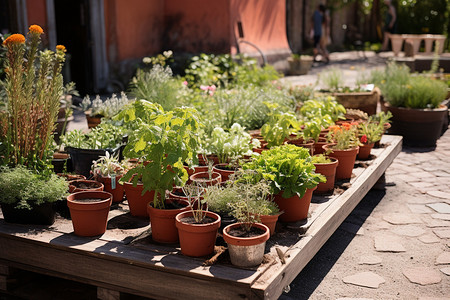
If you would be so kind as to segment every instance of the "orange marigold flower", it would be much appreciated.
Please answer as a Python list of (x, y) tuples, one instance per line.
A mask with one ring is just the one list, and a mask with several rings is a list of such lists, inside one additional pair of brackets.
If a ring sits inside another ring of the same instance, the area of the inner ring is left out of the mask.
[(328, 129), (333, 132), (337, 132), (337, 131), (341, 130), (340, 126), (336, 125), (332, 125), (331, 127), (330, 125)]
[(57, 45), (56, 48), (56, 50), (59, 50), (65, 52), (67, 51), (65, 46), (63, 45)]
[(348, 130), (353, 126), (349, 123), (343, 123), (342, 126), (344, 129)]
[(25, 43), (25, 37), (21, 34), (13, 34), (10, 36), (5, 40), (4, 39), (3, 45), (7, 46), (11, 44), (21, 44)]
[(29, 31), (32, 33), (43, 34), (44, 32), (42, 28), (38, 25), (32, 25), (29, 27)]

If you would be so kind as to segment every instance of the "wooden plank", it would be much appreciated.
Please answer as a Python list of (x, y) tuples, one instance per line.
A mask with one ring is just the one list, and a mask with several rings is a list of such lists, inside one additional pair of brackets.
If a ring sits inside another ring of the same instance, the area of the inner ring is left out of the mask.
[(103, 287), (98, 287), (97, 290), (97, 298), (101, 300), (120, 300), (120, 292), (108, 289), (102, 288)]
[(271, 299), (276, 299), (283, 293), (283, 288), (289, 285), (335, 231), (382, 175), (402, 149), (402, 138), (397, 136), (390, 136), (384, 135), (382, 142), (389, 145), (379, 155), (368, 168), (363, 171), (360, 176), (356, 177), (350, 188), (328, 206), (315, 221), (308, 230), (307, 234), (308, 236), (301, 240), (287, 252), (290, 256), (287, 259), (287, 264), (282, 265), (281, 263), (274, 265), (270, 272), (267, 272), (255, 281), (252, 287), (260, 298)]

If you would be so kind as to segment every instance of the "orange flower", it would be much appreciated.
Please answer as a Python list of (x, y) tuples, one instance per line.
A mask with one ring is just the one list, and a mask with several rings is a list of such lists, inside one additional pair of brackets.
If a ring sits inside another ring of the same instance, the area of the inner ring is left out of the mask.
[(63, 45), (58, 45), (56, 46), (56, 50), (57, 50), (61, 51), (65, 53), (67, 51), (65, 46)]
[(332, 125), (331, 127), (330, 125), (328, 129), (333, 132), (336, 132), (341, 130), (341, 127), (337, 125)]
[(5, 40), (4, 39), (3, 45), (7, 46), (10, 45), (17, 44), (21, 44), (25, 43), (25, 37), (21, 34), (13, 34), (10, 36)]
[(31, 25), (29, 28), (29, 32), (31, 33), (42, 34), (44, 33), (43, 29), (38, 25)]

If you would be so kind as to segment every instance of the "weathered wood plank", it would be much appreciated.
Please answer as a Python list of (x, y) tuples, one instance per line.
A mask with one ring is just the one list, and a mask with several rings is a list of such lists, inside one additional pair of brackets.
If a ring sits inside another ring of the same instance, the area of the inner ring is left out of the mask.
[(103, 288), (102, 287), (98, 287), (97, 290), (97, 298), (101, 300), (120, 300), (120, 292)]
[(401, 150), (402, 146), (402, 141), (401, 137), (393, 136), (384, 136), (382, 142), (389, 144), (379, 155), (367, 169), (354, 179), (352, 186), (339, 197), (332, 202), (311, 225), (307, 233), (308, 236), (300, 241), (287, 252), (290, 256), (287, 260), (287, 264), (278, 263), (268, 272), (264, 273), (261, 277), (256, 280), (252, 287), (257, 295), (262, 298), (271, 299), (276, 299), (282, 294), (283, 288), (290, 284), (294, 279), (319, 250), (366, 194), (369, 190), (383, 174)]

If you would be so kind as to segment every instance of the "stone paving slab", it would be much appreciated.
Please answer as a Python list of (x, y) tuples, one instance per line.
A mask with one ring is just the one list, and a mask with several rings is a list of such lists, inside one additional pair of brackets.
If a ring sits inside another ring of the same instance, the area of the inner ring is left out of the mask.
[(398, 241), (401, 239), (387, 236), (376, 236), (374, 242), (375, 250), (379, 252), (405, 252), (406, 250), (404, 246)]
[(440, 238), (439, 238), (434, 234), (430, 233), (430, 234), (423, 235), (418, 238), (420, 241), (426, 244), (438, 243), (440, 242)]
[(437, 212), (437, 213), (444, 214), (449, 214), (449, 218), (450, 216), (450, 206), (449, 204), (440, 202), (441, 203), (437, 203), (427, 204), (427, 206), (431, 208)]
[(450, 267), (444, 267), (446, 268), (441, 268), (440, 271), (445, 274), (445, 275), (450, 276)]
[(416, 214), (396, 213), (392, 213), (390, 214), (386, 214), (383, 218), (383, 219), (391, 224), (396, 225), (416, 224), (423, 223), (419, 216), (415, 215)]
[(415, 267), (417, 268), (412, 268), (403, 270), (403, 274), (407, 277), (410, 282), (415, 283), (421, 285), (426, 285), (435, 284), (441, 282), (442, 279), (439, 273), (439, 272), (434, 269), (429, 268), (425, 267)]
[(423, 204), (407, 204), (408, 207), (411, 212), (417, 214), (425, 214), (433, 212), (430, 208)]
[(444, 239), (450, 239), (450, 228), (446, 229), (434, 229), (433, 231), (439, 238)]
[(450, 264), (450, 252), (443, 252), (436, 258), (435, 265), (441, 265)]
[(431, 214), (430, 216), (435, 219), (445, 220), (446, 221), (450, 221), (450, 214)]
[(380, 284), (385, 283), (385, 279), (375, 273), (371, 272), (363, 272), (348, 276), (343, 278), (344, 283), (351, 284), (364, 287), (377, 289), (380, 285)]
[(372, 255), (366, 255), (360, 257), (359, 264), (364, 265), (374, 265), (379, 264), (382, 262), (382, 258), (378, 256)]
[(443, 199), (450, 199), (450, 194), (449, 192), (445, 192), (438, 190), (434, 190), (436, 191), (428, 191), (427, 194), (431, 196)]
[(393, 229), (390, 231), (398, 235), (412, 237), (417, 237), (425, 233), (425, 230), (424, 230), (420, 227), (412, 225), (408, 225), (402, 226), (404, 225), (401, 225), (397, 226)]

